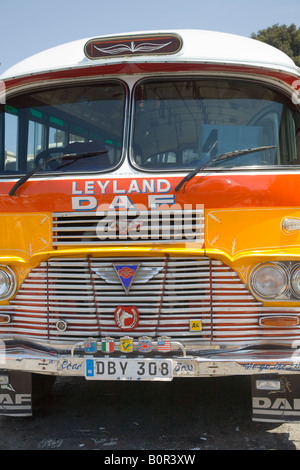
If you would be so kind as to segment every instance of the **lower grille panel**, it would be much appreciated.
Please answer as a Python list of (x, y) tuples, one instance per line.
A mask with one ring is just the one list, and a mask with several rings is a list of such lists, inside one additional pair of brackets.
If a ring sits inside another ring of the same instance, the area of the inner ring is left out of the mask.
[[(299, 307), (276, 308), (272, 307), (265, 307), (253, 297), (236, 272), (219, 261), (206, 258), (174, 258), (170, 257), (118, 259), (90, 258), (56, 258), (40, 264), (30, 272), (9, 306), (1, 307), (1, 312), (11, 315), (12, 321), (9, 325), (1, 326), (0, 333), (14, 335), (26, 336), (55, 341), (77, 341), (90, 337), (98, 338), (108, 336), (119, 338), (127, 335), (136, 338), (146, 335), (151, 337), (170, 336), (174, 339), (204, 343), (219, 343), (254, 342), (297, 339), (300, 331), (297, 327), (292, 329), (265, 329), (259, 326), (259, 317), (280, 314), (300, 315)], [(139, 311), (139, 323), (132, 331), (122, 330), (115, 321), (115, 312), (119, 305), (125, 309), (134, 306)], [(139, 264), (138, 272), (127, 295), (115, 271), (114, 264), (129, 265)], [(194, 320), (201, 320), (201, 331), (191, 331), (189, 323)], [(68, 325), (65, 331), (59, 331), (56, 324), (61, 319)]]

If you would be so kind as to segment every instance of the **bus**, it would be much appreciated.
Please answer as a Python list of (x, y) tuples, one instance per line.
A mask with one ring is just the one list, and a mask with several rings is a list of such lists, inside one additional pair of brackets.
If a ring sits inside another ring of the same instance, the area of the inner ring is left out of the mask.
[(92, 381), (171, 381), (180, 378), (248, 376), (252, 399), (253, 421), (297, 421), (300, 417), (300, 209), (298, 191), (300, 184), (300, 70), (286, 54), (260, 41), (231, 34), (199, 30), (137, 32), (88, 38), (57, 46), (18, 63), (0, 76), (0, 375), (0, 415), (32, 416), (34, 395), (50, 389), (56, 377), (78, 377)]

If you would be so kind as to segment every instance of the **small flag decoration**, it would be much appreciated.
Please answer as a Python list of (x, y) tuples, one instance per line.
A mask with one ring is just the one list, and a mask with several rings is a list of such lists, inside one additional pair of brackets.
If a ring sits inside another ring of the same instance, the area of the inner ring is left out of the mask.
[(133, 338), (129, 337), (124, 337), (120, 338), (120, 351), (123, 352), (128, 353), (133, 351)]
[(167, 352), (171, 351), (171, 341), (169, 337), (162, 337), (158, 338), (158, 351), (163, 352)]
[(102, 352), (106, 352), (106, 353), (110, 352), (114, 352), (114, 339), (112, 338), (107, 337), (102, 339), (102, 344), (101, 346)]
[(144, 338), (140, 338), (139, 341), (138, 348), (139, 352), (146, 353), (151, 352), (152, 349), (151, 338), (147, 337), (142, 337)]
[(87, 339), (84, 344), (84, 348), (86, 353), (96, 353), (97, 351), (97, 344), (96, 340), (92, 339)]

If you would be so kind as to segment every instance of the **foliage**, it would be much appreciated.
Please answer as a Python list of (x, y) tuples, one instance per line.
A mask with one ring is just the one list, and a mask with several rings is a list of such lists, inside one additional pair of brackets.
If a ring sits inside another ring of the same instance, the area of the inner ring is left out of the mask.
[(259, 30), (257, 34), (252, 32), (251, 38), (259, 40), (275, 47), (279, 49), (285, 53), (292, 58), (296, 65), (300, 67), (300, 28), (297, 28), (295, 24), (291, 24), (290, 26), (276, 24), (271, 27), (266, 28), (268, 29)]

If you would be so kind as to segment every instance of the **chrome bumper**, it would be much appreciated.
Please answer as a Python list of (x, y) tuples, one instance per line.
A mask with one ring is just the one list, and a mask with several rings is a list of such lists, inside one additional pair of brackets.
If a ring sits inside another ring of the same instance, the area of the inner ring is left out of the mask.
[(140, 355), (136, 353), (123, 354), (118, 351), (110, 355), (105, 353), (87, 354), (81, 349), (82, 344), (78, 343), (71, 345), (53, 345), (21, 341), (14, 339), (0, 341), (0, 371), (18, 371), (61, 376), (86, 376), (86, 360), (106, 358), (118, 359), (131, 358), (140, 360), (147, 359), (167, 359), (172, 361), (173, 371), (173, 378), (182, 377), (201, 377), (270, 374), (294, 374), (300, 372), (300, 353), (298, 349), (284, 348), (266, 348), (240, 347), (232, 350), (208, 349), (191, 351), (187, 350), (179, 343), (172, 343), (171, 353), (158, 353)]

